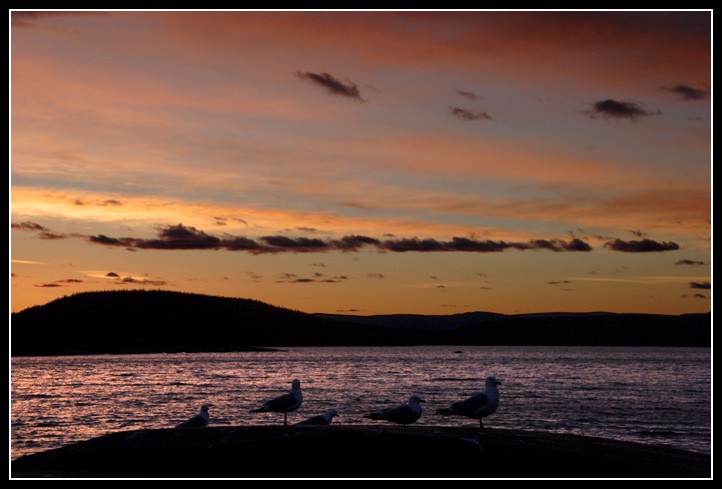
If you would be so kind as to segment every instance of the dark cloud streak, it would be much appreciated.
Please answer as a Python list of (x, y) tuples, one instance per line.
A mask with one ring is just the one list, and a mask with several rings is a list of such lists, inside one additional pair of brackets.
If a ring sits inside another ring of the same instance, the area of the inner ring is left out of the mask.
[(48, 229), (41, 225), (30, 221), (26, 221), (19, 223), (11, 223), (11, 229), (15, 229), (21, 231), (32, 231), (30, 232), (39, 231), (48, 231)]
[(626, 241), (619, 239), (615, 239), (607, 242), (604, 246), (616, 251), (625, 252), (657, 252), (678, 250), (680, 248), (678, 244), (674, 242), (660, 242), (648, 239)]
[(454, 92), (470, 101), (476, 101), (483, 97), (481, 97), (475, 93), (468, 91), (460, 89), (454, 89)]
[(709, 282), (694, 282), (694, 281), (689, 283), (690, 288), (693, 289), (702, 289), (707, 290), (711, 289), (711, 283)]
[(11, 24), (16, 27), (33, 28), (38, 26), (38, 21), (45, 17), (96, 15), (109, 15), (109, 12), (87, 12), (65, 11), (16, 11), (11, 13)]
[(577, 238), (568, 241), (557, 239), (538, 239), (525, 242), (513, 242), (482, 240), (464, 237), (453, 237), (448, 242), (431, 238), (400, 238), (392, 237), (382, 240), (362, 235), (350, 235), (335, 239), (328, 239), (271, 235), (253, 239), (242, 236), (224, 235), (220, 237), (210, 235), (193, 227), (179, 224), (159, 229), (157, 238), (151, 239), (126, 237), (114, 238), (102, 234), (89, 236), (73, 235), (67, 236), (83, 238), (90, 243), (112, 247), (123, 247), (129, 250), (147, 249), (164, 250), (216, 250), (243, 251), (255, 254), (268, 254), (289, 252), (298, 253), (317, 253), (333, 251), (356, 252), (364, 248), (369, 248), (384, 252), (477, 252), (482, 253), (501, 252), (507, 250), (547, 250), (555, 252), (585, 252), (592, 251), (592, 247), (586, 242)]
[(485, 112), (481, 112), (455, 106), (449, 106), (449, 113), (454, 117), (466, 121), (492, 120), (492, 118), (489, 114)]
[(592, 108), (586, 114), (591, 118), (598, 118), (596, 117), (623, 119), (636, 120), (641, 117), (661, 114), (662, 111), (650, 112), (642, 108), (639, 104), (632, 102), (627, 102), (610, 99), (598, 101), (592, 103)]
[(154, 286), (162, 286), (167, 284), (167, 282), (162, 280), (141, 279), (137, 279), (133, 277), (123, 277), (120, 281), (120, 283), (127, 284), (151, 285)]
[(708, 91), (696, 88), (691, 87), (683, 84), (678, 84), (680, 85), (662, 87), (662, 89), (673, 94), (677, 95), (681, 99), (687, 101), (698, 100), (702, 100), (707, 99), (709, 95)]
[(60, 240), (65, 239), (69, 236), (63, 234), (59, 234), (50, 232), (43, 232), (36, 236), (40, 239), (47, 240)]
[(307, 72), (297, 72), (293, 74), (301, 79), (307, 80), (322, 88), (332, 95), (336, 95), (360, 101), (364, 101), (356, 84), (349, 81), (343, 82), (326, 72), (319, 73)]

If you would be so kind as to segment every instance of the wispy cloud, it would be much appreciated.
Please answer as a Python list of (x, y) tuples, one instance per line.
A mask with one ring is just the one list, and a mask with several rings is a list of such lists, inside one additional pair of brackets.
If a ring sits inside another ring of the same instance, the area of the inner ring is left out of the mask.
[(150, 285), (155, 286), (160, 286), (167, 285), (167, 282), (162, 280), (155, 280), (144, 278), (139, 278), (127, 276), (119, 280), (119, 283), (126, 284)]
[(17, 264), (36, 265), (46, 265), (49, 263), (39, 261), (29, 260), (13, 259), (12, 258), (11, 263)]
[(304, 284), (313, 283), (337, 283), (348, 280), (348, 277), (344, 275), (333, 276), (329, 277), (322, 273), (315, 272), (313, 277), (299, 277), (298, 275), (291, 273), (283, 273), (279, 275), (279, 279), (275, 283)]
[(607, 242), (604, 246), (616, 251), (627, 252), (654, 252), (671, 251), (680, 249), (679, 245), (674, 242), (663, 242), (647, 239), (626, 241), (619, 239), (615, 239)]
[(470, 91), (454, 88), (454, 92), (464, 98), (470, 101), (476, 101), (480, 99), (482, 97), (475, 93)]
[(645, 284), (649, 284), (654, 282), (650, 279), (640, 278), (625, 278), (603, 277), (575, 277), (574, 280), (577, 281), (595, 282), (606, 283), (604, 282), (613, 283), (622, 283)]
[(705, 265), (705, 263), (706, 262), (687, 259), (682, 259), (674, 263), (676, 265), (700, 266)]
[(122, 206), (122, 202), (118, 200), (114, 199), (107, 199), (98, 203), (99, 206)]
[(350, 81), (343, 82), (327, 72), (318, 73), (308, 72), (299, 72), (293, 73), (299, 78), (307, 80), (322, 88), (330, 94), (344, 97), (360, 101), (364, 101), (358, 88), (357, 84)]
[(690, 288), (695, 289), (711, 289), (711, 283), (706, 281), (704, 282), (694, 282), (694, 281), (689, 283)]
[(48, 229), (41, 225), (30, 221), (26, 221), (19, 223), (11, 223), (11, 229), (22, 231), (28, 231), (32, 232), (43, 231), (48, 231)]
[(484, 112), (476, 111), (471, 109), (463, 108), (455, 106), (449, 106), (449, 113), (454, 117), (466, 121), (492, 120), (492, 117), (488, 113)]
[(594, 118), (600, 117), (609, 118), (637, 120), (638, 118), (661, 114), (661, 111), (650, 112), (642, 108), (639, 104), (632, 102), (619, 101), (611, 99), (607, 99), (593, 102), (591, 108), (586, 113), (589, 117)]
[(63, 16), (101, 15), (108, 15), (108, 12), (85, 12), (63, 11), (15, 11), (11, 13), (11, 25), (17, 27), (32, 28), (38, 26), (38, 21), (44, 17)]
[(46, 231), (44, 232), (39, 233), (37, 237), (40, 239), (47, 240), (61, 240), (66, 239), (70, 236), (64, 234), (49, 232)]
[(691, 87), (683, 84), (662, 87), (662, 89), (678, 96), (680, 99), (688, 101), (693, 100), (702, 100), (707, 99), (709, 95), (709, 91), (701, 89)]

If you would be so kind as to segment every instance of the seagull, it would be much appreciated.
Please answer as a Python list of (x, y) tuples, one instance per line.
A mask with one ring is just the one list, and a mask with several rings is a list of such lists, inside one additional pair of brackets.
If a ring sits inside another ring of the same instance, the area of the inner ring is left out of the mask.
[(292, 412), (298, 409), (302, 402), (302, 395), (300, 382), (297, 378), (292, 381), (292, 387), (289, 393), (270, 400), (264, 403), (260, 408), (249, 411), (253, 413), (264, 412), (275, 412), (284, 414), (284, 426), (287, 426), (287, 413)]
[(412, 395), (407, 403), (395, 407), (383, 409), (364, 416), (373, 420), (384, 420), (403, 425), (405, 432), (407, 424), (411, 424), (417, 421), (422, 416), (422, 408), (420, 403), (427, 402), (416, 395)]
[(190, 418), (184, 422), (176, 426), (176, 428), (202, 428), (207, 426), (209, 421), (209, 416), (208, 409), (213, 406), (209, 404), (203, 404), (200, 410), (200, 413)]
[(332, 409), (328, 411), (324, 414), (311, 417), (296, 424), (297, 425), (330, 425), (332, 421), (333, 417), (338, 416), (338, 412)]
[(445, 416), (453, 415), (464, 416), (476, 419), (479, 419), (480, 427), (483, 428), (482, 418), (494, 413), (499, 406), (500, 394), (497, 386), (502, 384), (497, 380), (495, 376), (488, 376), (485, 380), (485, 390), (476, 394), (468, 399), (456, 402), (447, 408), (437, 410), (437, 414)]

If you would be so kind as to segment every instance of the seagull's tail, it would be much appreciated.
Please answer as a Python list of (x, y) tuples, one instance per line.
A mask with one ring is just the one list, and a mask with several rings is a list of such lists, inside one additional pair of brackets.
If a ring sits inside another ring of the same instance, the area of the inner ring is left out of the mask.
[(248, 411), (251, 413), (255, 413), (268, 412), (263, 408), (257, 408), (259, 409), (255, 409)]
[(454, 411), (452, 409), (448, 408), (444, 408), (442, 409), (438, 409), (436, 412), (436, 414), (444, 416), (454, 415)]
[(372, 419), (373, 420), (377, 420), (381, 419), (381, 414), (377, 412), (373, 412), (375, 413), (371, 413), (364, 415), (364, 418)]

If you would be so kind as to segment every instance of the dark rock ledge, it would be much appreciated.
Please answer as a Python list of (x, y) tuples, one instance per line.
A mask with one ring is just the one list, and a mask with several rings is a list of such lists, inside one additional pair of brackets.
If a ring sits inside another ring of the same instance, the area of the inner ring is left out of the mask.
[(204, 478), (369, 478), (373, 477), (394, 478), (699, 478), (711, 478), (711, 456), (662, 446), (647, 445), (580, 436), (492, 429), (414, 426), (408, 427), (405, 434), (400, 426), (336, 426), (325, 427), (264, 426), (212, 427), (201, 429), (161, 429), (118, 432), (53, 450), (21, 457), (11, 462), (11, 477), (16, 478), (107, 478), (199, 477)]

